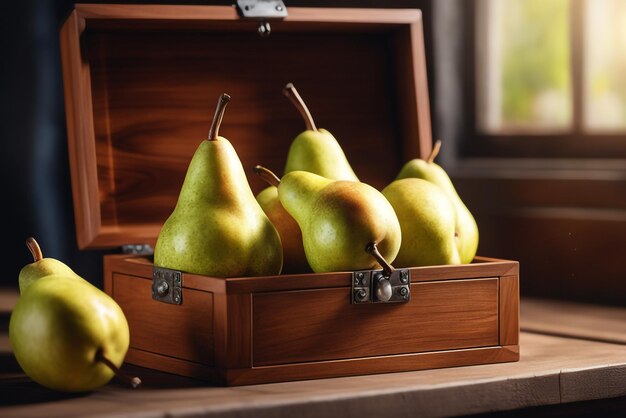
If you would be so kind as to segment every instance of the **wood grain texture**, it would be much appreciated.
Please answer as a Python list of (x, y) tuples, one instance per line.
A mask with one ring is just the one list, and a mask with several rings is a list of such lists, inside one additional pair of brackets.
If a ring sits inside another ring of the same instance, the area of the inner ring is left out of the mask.
[(455, 350), (446, 350), (417, 353), (381, 356), (366, 358), (357, 358), (262, 366), (257, 366), (247, 369), (230, 369), (226, 371), (226, 383), (230, 386), (244, 385), (314, 379), (343, 376), (352, 376), (368, 374), (378, 374), (475, 365), (519, 361), (519, 346), (508, 346), (506, 347), (493, 347), (471, 348)]
[(415, 92), (415, 94), (399, 96), (398, 108), (410, 113), (418, 115), (417, 124), (413, 123), (405, 118), (399, 121), (404, 139), (402, 143), (403, 159), (402, 164), (413, 158), (427, 158), (432, 148), (432, 131), (428, 98), (428, 88), (423, 33), (423, 26), (421, 16), (409, 26), (398, 31), (394, 41), (394, 55), (397, 61), (395, 79), (396, 89), (401, 90), (407, 89)]
[[(143, 369), (132, 369), (144, 378), (145, 385), (142, 390), (132, 391), (114, 380), (99, 390), (73, 398), (40, 403), (33, 386), (23, 388), (33, 394), (31, 404), (1, 407), (2, 415), (20, 418), (101, 416), (160, 416), (195, 417), (200, 416), (224, 418), (250, 416), (265, 418), (291, 416), (321, 417), (344, 416), (379, 416), (414, 417), (419, 410), (419, 417), (456, 416), (510, 410), (520, 408), (588, 400), (597, 397), (622, 396), (626, 395), (626, 380), (621, 372), (625, 363), (626, 346), (526, 333), (522, 333), (520, 341), (525, 354), (519, 362), (351, 377), (226, 388), (212, 387), (198, 387), (196, 381), (173, 378), (165, 374)], [(4, 393), (11, 396), (11, 387), (6, 387)]]
[[(135, 364), (168, 371), (162, 367), (158, 356), (147, 356), (148, 352), (156, 352), (178, 360), (187, 359), (189, 364), (176, 373), (203, 373), (193, 365), (199, 362), (217, 365), (210, 377), (227, 384), (257, 383), (280, 376), (291, 379), (388, 372), (402, 370), (410, 361), (401, 355), (430, 351), (433, 356), (420, 357), (419, 366), (412, 365), (410, 369), (460, 364), (454, 358), (459, 356), (464, 364), (518, 360), (517, 344), (507, 344), (508, 354), (501, 352), (498, 338), (502, 333), (499, 321), (502, 306), (515, 306), (516, 301), (500, 303), (499, 298), (519, 297), (515, 292), (499, 292), (498, 278), (485, 278), (490, 273), (518, 273), (518, 263), (481, 257), (472, 265), (427, 267), (412, 269), (412, 300), (409, 304), (393, 305), (349, 305), (351, 273), (306, 274), (302, 275), (220, 279), (183, 273), (183, 306), (168, 305), (151, 300), (150, 291), (153, 264), (150, 258), (143, 256), (105, 255), (105, 287), (113, 294), (125, 311), (130, 309), (131, 334), (146, 345), (132, 344), (145, 355), (133, 357)], [(161, 308), (176, 318), (186, 311), (188, 315), (174, 327), (184, 335), (172, 339), (170, 344), (159, 344), (164, 332), (171, 333), (172, 321), (166, 323), (164, 329), (155, 329), (154, 319), (161, 315)], [(197, 332), (196, 338), (204, 338), (207, 332), (212, 332), (211, 349), (215, 356), (215, 363), (207, 363), (200, 353), (207, 352), (188, 336)], [(215, 291), (212, 301), (212, 317), (208, 316), (206, 300), (190, 297), (194, 295), (208, 295)], [(494, 351), (466, 355), (464, 350), (453, 350), (473, 347), (492, 347)], [(342, 358), (341, 367), (331, 364), (322, 367), (323, 375), (305, 362), (322, 365)], [(285, 365), (292, 364), (276, 374), (267, 365)], [(510, 341), (515, 341), (516, 326), (510, 329)], [(121, 277), (126, 288), (115, 287), (115, 282)], [(456, 353), (439, 356), (434, 350), (450, 351)], [(264, 366), (263, 370), (255, 371), (256, 366)]]
[[(428, 81), (426, 71), (426, 59), (424, 43), (424, 37), (422, 21), (418, 20), (410, 28), (412, 65), (414, 73), (414, 88), (417, 108), (419, 136), (417, 136), (419, 144), (417, 151), (420, 158), (427, 158), (430, 153), (432, 146), (432, 134), (428, 88)], [(411, 154), (407, 160), (412, 158), (417, 154)]]
[(623, 163), (606, 159), (601, 162), (598, 170), (593, 170), (591, 162), (583, 165), (567, 160), (542, 164), (536, 159), (514, 167), (505, 159), (482, 169), (474, 169), (459, 173), (453, 179), (456, 188), (474, 215), (481, 230), (480, 252), (498, 257), (518, 260), (524, 267), (524, 276), (521, 282), (521, 296), (574, 301), (582, 303), (624, 306), (626, 290), (626, 265), (623, 260), (626, 231), (626, 178), (621, 170)]
[(618, 307), (595, 305), (543, 299), (523, 298), (521, 304), (521, 328), (526, 331), (561, 336), (608, 342), (626, 345), (626, 309)]
[(376, 304), (350, 305), (350, 288), (327, 289), (259, 294), (253, 296), (253, 350), (254, 366), (378, 356), (498, 345), (498, 279), (481, 279), (474, 280), (425, 283), (418, 283), (411, 286), (412, 297), (410, 302), (405, 304)]
[(74, 11), (68, 18), (62, 27), (60, 33), (60, 47), (63, 76), (66, 121), (68, 140), (68, 146), (77, 240), (79, 248), (85, 248), (98, 236), (101, 224), (100, 201), (97, 188), (97, 165), (91, 89), (91, 76), (89, 63), (85, 61), (80, 39), (84, 28), (85, 21)]
[(151, 352), (131, 347), (128, 352), (125, 359), (125, 363), (130, 364), (142, 364), (151, 369), (163, 372), (170, 373), (190, 378), (202, 380), (216, 384), (223, 383), (221, 375), (215, 367), (200, 363), (193, 362)]
[[(279, 291), (343, 287), (350, 286), (352, 276), (352, 272), (333, 272), (331, 273), (299, 274), (259, 277), (226, 278), (226, 279), (183, 273), (183, 286), (195, 289), (217, 293), (244, 294)], [(496, 277), (518, 274), (519, 264), (514, 261), (483, 257), (476, 257), (474, 263), (465, 265), (449, 265), (418, 267), (410, 269), (412, 283), (448, 280)], [(151, 257), (127, 255), (106, 255), (105, 260), (105, 266), (109, 265), (112, 270), (147, 278), (151, 277), (153, 265)]]
[[(200, 20), (213, 21), (240, 21), (234, 8), (227, 6), (210, 6), (146, 5), (134, 5), (76, 4), (76, 10), (81, 17), (92, 21), (103, 20), (109, 25), (111, 20), (126, 20), (132, 24), (136, 21), (146, 21), (153, 20), (160, 24), (167, 20), (178, 21), (185, 26), (189, 21), (193, 22)], [(414, 9), (390, 9), (336, 8), (328, 9), (320, 8), (290, 7), (288, 16), (283, 21), (271, 22), (276, 24), (293, 22), (299, 25), (312, 23), (319, 28), (319, 23), (324, 22), (335, 24), (359, 24), (363, 26), (378, 26), (382, 24), (393, 25), (409, 24), (421, 19), (421, 11)]]
[(251, 350), (252, 344), (251, 329), (252, 325), (251, 318), (251, 295), (240, 294), (232, 295), (215, 294), (215, 314), (216, 344), (216, 365), (225, 368), (240, 368), (252, 366), (252, 357)]
[[(80, 5), (66, 25), (73, 38), (63, 44), (66, 70), (66, 100), (68, 108), (88, 112), (87, 118), (68, 112), (68, 122), (76, 126), (70, 136), (72, 159), (90, 168), (87, 174), (73, 170), (82, 187), (74, 187), (77, 210), (88, 222), (77, 216), (77, 231), (81, 248), (110, 247), (128, 243), (154, 243), (160, 227), (175, 204), (189, 160), (201, 140), (205, 139), (216, 97), (225, 91), (233, 96), (221, 132), (232, 141), (246, 170), (260, 163), (280, 173), (292, 139), (304, 128), (299, 116), (279, 91), (289, 81), (295, 82), (318, 123), (335, 134), (361, 179), (379, 188), (392, 181), (404, 160), (404, 152), (416, 153), (431, 142), (426, 79), (421, 32), (421, 14), (415, 10), (292, 9), (284, 22), (272, 22), (272, 37), (260, 40), (253, 22), (240, 21), (231, 7), (194, 6)], [(80, 64), (84, 82), (78, 86), (71, 69)], [(264, 185), (254, 176), (249, 176), (253, 191), (259, 192)], [(405, 74), (400, 85), (393, 84), (397, 73)], [(78, 30), (78, 20), (85, 26)]]
[[(263, 277), (232, 278), (226, 279), (226, 288), (228, 293), (253, 293), (288, 290), (300, 290), (320, 288), (342, 287), (351, 286), (352, 272), (334, 272), (332, 273), (325, 273)], [(412, 283), (448, 280), (494, 277), (518, 274), (519, 266), (517, 262), (505, 260), (477, 257), (474, 263), (463, 265), (449, 265), (418, 267), (409, 269)]]
[(112, 296), (121, 307), (128, 321), (131, 332), (131, 347), (145, 351), (207, 365), (214, 365), (213, 304), (213, 297), (211, 293), (189, 289), (184, 289), (183, 296), (183, 303), (179, 305), (174, 305), (152, 300), (152, 281), (147, 279), (114, 272), (112, 280)]
[(500, 330), (499, 335), (500, 345), (517, 345), (519, 342), (519, 334), (520, 330), (519, 321), (519, 276), (504, 276), (499, 278), (499, 326)]
[[(112, 272), (119, 272), (144, 278), (151, 279), (154, 265), (151, 256), (120, 254), (104, 255), (104, 274), (105, 292), (112, 276)], [(182, 273), (182, 287), (186, 288), (215, 293), (225, 293), (225, 280), (222, 278), (217, 278), (187, 273)]]

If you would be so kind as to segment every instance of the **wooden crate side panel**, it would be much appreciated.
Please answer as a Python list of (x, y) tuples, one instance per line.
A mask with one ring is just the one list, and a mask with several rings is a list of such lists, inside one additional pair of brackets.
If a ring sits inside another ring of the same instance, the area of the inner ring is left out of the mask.
[(411, 284), (412, 297), (410, 302), (405, 304), (374, 304), (350, 305), (350, 288), (323, 289), (304, 291), (280, 292), (253, 295), (253, 352), (254, 366), (400, 354), (498, 345), (498, 278), (423, 283)]
[(252, 344), (251, 335), (251, 294), (237, 294), (233, 295), (215, 294), (215, 315), (214, 319), (215, 335), (215, 364), (222, 368), (243, 368), (252, 366), (251, 348)]
[(122, 309), (129, 323), (131, 339), (131, 347), (149, 352), (208, 365), (214, 365), (213, 304), (213, 293), (189, 289), (183, 289), (183, 303), (179, 305), (169, 304), (152, 300), (151, 293), (152, 281), (145, 278), (118, 273), (113, 273), (112, 280), (112, 295)]
[(230, 370), (226, 371), (226, 383), (230, 386), (312, 379), (346, 376), (411, 371), (451, 367), (519, 361), (519, 346), (514, 346), (477, 348), (387, 356), (328, 361), (267, 366), (248, 369)]
[(499, 311), (500, 313), (500, 345), (517, 345), (519, 342), (519, 334), (520, 330), (519, 321), (519, 278), (516, 274), (515, 276), (504, 276), (499, 279), (500, 283), (499, 287), (500, 303)]

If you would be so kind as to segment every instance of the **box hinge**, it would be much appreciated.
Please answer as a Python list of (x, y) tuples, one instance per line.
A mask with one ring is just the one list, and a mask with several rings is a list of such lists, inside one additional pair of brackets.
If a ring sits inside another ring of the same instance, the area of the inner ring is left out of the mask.
[(407, 269), (395, 269), (386, 275), (382, 270), (365, 270), (352, 272), (352, 304), (377, 303), (389, 303), (408, 302), (411, 296), (410, 285), (410, 271)]
[(271, 27), (268, 20), (273, 19), (282, 19), (288, 16), (287, 8), (282, 0), (237, 0), (235, 6), (240, 17), (246, 19), (253, 19), (259, 21), (258, 32), (262, 37), (266, 37), (270, 35), (271, 31)]
[(158, 301), (166, 303), (179, 305), (182, 304), (183, 297), (182, 292), (182, 272), (180, 271), (155, 266), (153, 267), (152, 290), (152, 299)]
[(128, 244), (122, 246), (122, 253), (125, 254), (149, 255), (154, 255), (154, 250), (152, 246), (148, 244)]

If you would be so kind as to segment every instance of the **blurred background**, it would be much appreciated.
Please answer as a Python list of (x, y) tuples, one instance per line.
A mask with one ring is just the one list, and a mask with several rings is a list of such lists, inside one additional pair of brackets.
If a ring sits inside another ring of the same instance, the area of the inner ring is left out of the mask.
[[(423, 11), (433, 134), (445, 142), (438, 162), (451, 174), (460, 195), (476, 218), (482, 235), (478, 254), (521, 261), (521, 295), (620, 305), (626, 305), (626, 8), (625, 0), (372, 0), (368, 1), (316, 1), (315, 7), (419, 8)], [(0, 85), (1, 176), (5, 193), (2, 255), (5, 266), (0, 285), (16, 286), (19, 269), (32, 260), (23, 243), (30, 234), (38, 238), (46, 256), (61, 259), (98, 286), (102, 284), (102, 255), (120, 252), (120, 248), (78, 251), (76, 239), (69, 167), (58, 35), (61, 26), (71, 10), (74, 2), (59, 0), (2, 1), (2, 53)], [(231, 4), (223, 1), (185, 1), (176, 4)], [(306, 1), (287, 1), (288, 6), (311, 6)], [(90, 3), (130, 3), (125, 1), (106, 2), (94, 1)], [(166, 4), (174, 2), (152, 1), (143, 3)]]

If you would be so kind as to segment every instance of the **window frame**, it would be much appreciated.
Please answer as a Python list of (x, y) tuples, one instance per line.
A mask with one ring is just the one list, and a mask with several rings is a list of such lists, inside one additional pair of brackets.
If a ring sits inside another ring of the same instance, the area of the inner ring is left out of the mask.
[(481, 130), (478, 121), (478, 95), (476, 79), (477, 55), (477, 0), (462, 2), (467, 22), (465, 37), (464, 59), (467, 65), (463, 80), (466, 90), (464, 107), (468, 116), (466, 123), (468, 134), (461, 139), (459, 149), (461, 157), (539, 158), (626, 159), (626, 131), (587, 132), (583, 128), (584, 72), (584, 8), (586, 0), (571, 0), (570, 26), (572, 86), (572, 98), (573, 102), (572, 117), (573, 126), (564, 130), (540, 132), (485, 132)]

